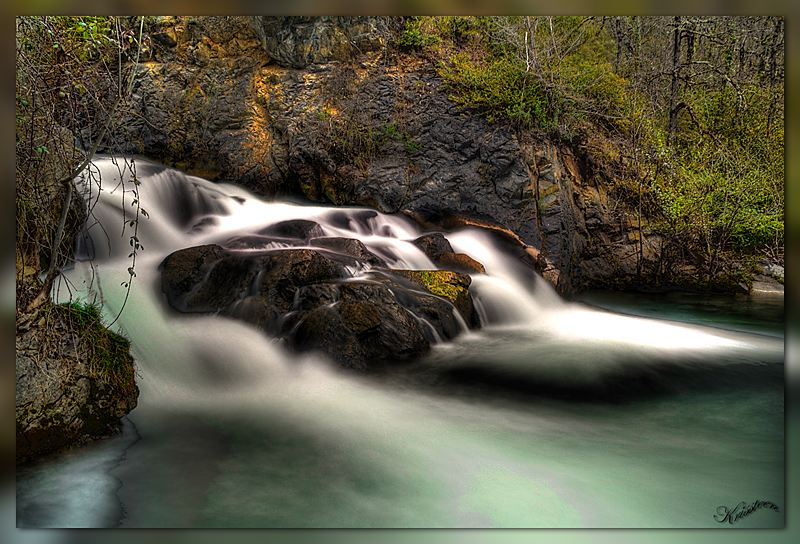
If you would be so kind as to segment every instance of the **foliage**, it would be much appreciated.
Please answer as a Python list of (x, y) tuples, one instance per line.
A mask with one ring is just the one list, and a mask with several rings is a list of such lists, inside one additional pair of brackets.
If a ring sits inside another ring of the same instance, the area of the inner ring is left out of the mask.
[(496, 17), (492, 18), (462, 18), (460, 37), (465, 46), (457, 47), (450, 40), (440, 72), (455, 92), (454, 98), (485, 113), (490, 120), (507, 119), (520, 129), (534, 129), (570, 136), (587, 129), (586, 117), (603, 122), (620, 118), (627, 86), (626, 81), (615, 73), (607, 58), (610, 41), (599, 32), (591, 33), (593, 19), (577, 17), (538, 18), (534, 17)]
[(698, 261), (709, 275), (758, 253), (782, 257), (784, 240), (783, 20), (779, 17), (515, 17), (423, 17), (414, 19), (414, 28), (440, 38), (429, 49), (440, 56), (440, 72), (453, 91), (452, 98), (480, 111), (491, 121), (509, 122), (519, 130), (546, 131), (571, 141), (582, 141), (609, 180), (613, 195), (653, 231), (664, 236), (664, 263)]
[(407, 22), (402, 37), (397, 41), (400, 46), (411, 48), (420, 48), (435, 45), (440, 43), (440, 39), (436, 36), (428, 33), (419, 26), (417, 18), (413, 18)]
[[(41, 302), (60, 266), (71, 257), (71, 241), (88, 217), (79, 199), (73, 199), (73, 180), (81, 173), (100, 144), (114, 147), (102, 139), (130, 93), (131, 70), (128, 55), (138, 58), (138, 43), (132, 30), (125, 30), (116, 17), (74, 17), (26, 16), (16, 18), (16, 232), (18, 309)], [(45, 269), (48, 277), (35, 298), (31, 291), (38, 288), (35, 277)], [(137, 216), (146, 212), (137, 207)]]
[(78, 343), (78, 351), (86, 360), (88, 369), (92, 376), (113, 387), (130, 393), (135, 389), (133, 360), (130, 354), (130, 343), (128, 339), (105, 328), (101, 321), (99, 306), (93, 303), (72, 303), (56, 305), (51, 308), (52, 315), (66, 325)]
[(552, 123), (554, 113), (548, 110), (548, 102), (541, 89), (521, 68), (515, 59), (503, 58), (487, 60), (461, 52), (450, 59), (451, 64), (442, 66), (442, 74), (457, 93), (457, 99), (483, 112), (490, 121), (504, 117), (510, 120), (519, 127), (547, 129)]
[(728, 88), (717, 93), (707, 92), (693, 101), (696, 105), (692, 113), (696, 120), (681, 133), (671, 154), (678, 167), (673, 174), (661, 178), (662, 213), (671, 231), (678, 230), (690, 235), (703, 251), (712, 266), (714, 258), (721, 252), (728, 252), (731, 256), (751, 254), (769, 247), (783, 247), (784, 241), (783, 127), (768, 124), (769, 112), (758, 103), (764, 96), (751, 96), (751, 100), (738, 103), (730, 98)]
[(108, 57), (117, 51), (120, 45), (115, 36), (112, 18), (103, 16), (69, 17), (62, 16), (53, 18), (56, 25), (63, 31), (64, 41), (56, 45), (61, 48), (70, 47), (70, 53), (78, 59), (84, 61), (98, 60), (104, 57)]

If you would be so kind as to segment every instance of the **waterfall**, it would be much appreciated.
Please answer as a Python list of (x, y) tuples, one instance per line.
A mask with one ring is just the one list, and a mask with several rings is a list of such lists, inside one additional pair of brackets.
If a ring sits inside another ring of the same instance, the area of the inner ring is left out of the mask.
[[(80, 188), (92, 214), (76, 251), (76, 263), (53, 288), (56, 300), (101, 301), (106, 321), (131, 340), (141, 393), (138, 407), (128, 417), (141, 437), (110, 474), (122, 487), (97, 499), (118, 501), (126, 514), (118, 520), (122, 527), (713, 527), (715, 508), (753, 498), (783, 504), (783, 339), (721, 328), (624, 315), (563, 300), (542, 278), (504, 253), (488, 233), (475, 227), (444, 233), (454, 250), (483, 263), (486, 274), (473, 274), (470, 288), (481, 324), (448, 342), (437, 342), (427, 355), (399, 367), (365, 375), (343, 372), (318, 353), (297, 354), (249, 324), (218, 315), (181, 314), (170, 308), (161, 289), (159, 266), (167, 255), (184, 248), (209, 244), (230, 245), (243, 252), (300, 246), (261, 234), (282, 222), (300, 219), (317, 223), (319, 237), (355, 238), (394, 269), (434, 270), (435, 264), (412, 241), (426, 233), (410, 219), (359, 208), (339, 208), (266, 201), (232, 184), (214, 183), (138, 159), (133, 168), (109, 157), (97, 157)], [(741, 526), (783, 526), (783, 517), (764, 511), (743, 520)], [(354, 279), (370, 274), (370, 265), (349, 268)], [(133, 235), (140, 245), (131, 278)], [(90, 502), (58, 508), (94, 508)], [(57, 463), (47, 474), (62, 474)]]

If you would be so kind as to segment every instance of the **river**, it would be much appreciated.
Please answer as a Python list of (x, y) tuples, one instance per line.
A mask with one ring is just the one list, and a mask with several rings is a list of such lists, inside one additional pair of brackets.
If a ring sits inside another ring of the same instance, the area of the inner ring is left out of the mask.
[[(326, 236), (356, 237), (396, 268), (433, 268), (433, 264), (409, 242), (424, 233), (408, 219), (357, 210), (264, 201), (233, 185), (212, 183), (137, 159), (137, 189), (123, 163), (104, 156), (94, 161), (92, 180), (102, 179), (102, 191), (87, 179), (83, 190), (96, 218), (77, 253), (80, 258), (53, 291), (57, 300), (101, 300), (107, 321), (131, 340), (140, 391), (139, 406), (124, 419), (124, 433), (17, 469), (17, 527), (495, 528), (773, 528), (785, 526), (783, 299), (586, 293), (573, 302), (560, 298), (543, 279), (505, 255), (486, 232), (473, 228), (445, 233), (453, 248), (483, 262), (487, 273), (474, 275), (471, 289), (483, 326), (438, 345), (418, 361), (358, 375), (339, 370), (319, 356), (294, 354), (248, 325), (220, 316), (179, 314), (169, 308), (160, 289), (159, 263), (176, 249), (236, 238), (279, 221), (296, 218), (316, 220)], [(137, 253), (130, 293), (123, 284), (130, 280), (133, 188), (149, 216), (140, 218), (135, 236), (145, 248)]]

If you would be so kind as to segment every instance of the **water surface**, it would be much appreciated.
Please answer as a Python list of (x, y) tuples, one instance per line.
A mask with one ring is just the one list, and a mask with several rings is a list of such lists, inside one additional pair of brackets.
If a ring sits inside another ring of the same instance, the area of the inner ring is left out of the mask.
[(265, 202), (232, 185), (215, 184), (137, 160), (140, 198), (150, 217), (140, 221), (136, 235), (145, 248), (137, 256), (134, 281), (127, 293), (131, 230), (118, 227), (132, 209), (128, 173), (105, 157), (95, 161), (94, 178), (103, 180), (102, 191), (91, 189), (96, 223), (82, 240), (81, 259), (54, 290), (60, 300), (102, 299), (108, 322), (117, 327), (131, 340), (139, 375), (140, 405), (125, 419), (127, 434), (17, 470), (17, 524), (21, 527), (689, 527), (721, 527), (718, 508), (771, 500), (781, 511), (763, 507), (725, 527), (782, 527), (784, 523), (784, 425), (782, 304), (758, 304), (745, 297), (724, 300), (684, 296), (646, 297), (591, 292), (575, 303), (562, 300), (541, 278), (504, 255), (478, 228), (445, 233), (456, 251), (467, 253), (485, 265), (488, 274), (474, 276), (471, 288), (483, 323), (416, 361), (357, 375), (340, 371), (320, 356), (292, 354), (255, 328), (220, 316), (179, 314), (168, 307), (160, 290), (159, 263), (175, 249), (239, 238), (282, 220), (300, 218), (318, 221), (326, 236), (357, 237), (396, 268), (434, 268), (432, 262), (409, 242), (424, 233), (407, 219), (358, 210)]

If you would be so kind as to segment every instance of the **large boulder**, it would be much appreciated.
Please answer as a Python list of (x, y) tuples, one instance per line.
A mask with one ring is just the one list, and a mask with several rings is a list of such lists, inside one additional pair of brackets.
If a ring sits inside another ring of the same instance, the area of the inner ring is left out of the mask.
[(137, 406), (138, 390), (134, 380), (133, 359), (130, 354), (127, 340), (105, 329), (97, 322), (84, 323), (85, 311), (70, 307), (41, 308), (30, 314), (24, 314), (17, 320), (16, 353), (16, 462), (25, 462), (45, 454), (112, 434), (121, 428), (120, 419)]
[(287, 325), (293, 325), (289, 334), (292, 345), (299, 351), (323, 351), (343, 367), (364, 370), (370, 364), (396, 360), (404, 360), (418, 356), (428, 350), (431, 342), (410, 309), (401, 306), (391, 289), (386, 284), (367, 282), (349, 282), (332, 285), (334, 303), (320, 304), (314, 308), (305, 292), (299, 296), (301, 306), (310, 309), (297, 314)]
[(272, 16), (268, 17), (248, 17), (248, 22), (262, 42), (265, 51), (281, 65), (290, 68), (301, 69), (313, 64), (346, 60), (364, 52), (377, 49), (385, 45), (386, 25), (384, 18), (367, 16), (348, 17), (310, 16)]
[[(232, 313), (243, 299), (255, 296), (275, 311), (285, 313), (293, 303), (295, 292), (301, 286), (344, 278), (344, 269), (341, 264), (325, 257), (318, 252), (306, 249), (283, 250), (261, 253), (229, 251), (216, 244), (183, 249), (170, 255), (162, 262), (162, 289), (172, 307), (181, 312), (194, 313), (219, 312)], [(269, 323), (256, 323), (268, 327)]]
[(373, 265), (385, 264), (358, 241), (338, 238), (317, 238), (312, 241), (322, 246), (320, 252), (310, 249), (287, 249), (258, 252), (238, 252), (214, 245), (187, 248), (169, 255), (162, 263), (162, 289), (171, 307), (184, 313), (217, 313), (245, 321), (283, 340), (286, 345), (298, 351), (316, 351), (327, 355), (342, 367), (363, 370), (371, 364), (409, 359), (425, 353), (433, 342), (451, 340), (463, 329), (457, 314), (469, 325), (477, 325), (468, 288), (471, 280), (468, 275), (442, 270), (424, 271), (394, 271), (376, 266), (357, 278), (351, 278), (345, 264), (353, 261)]

